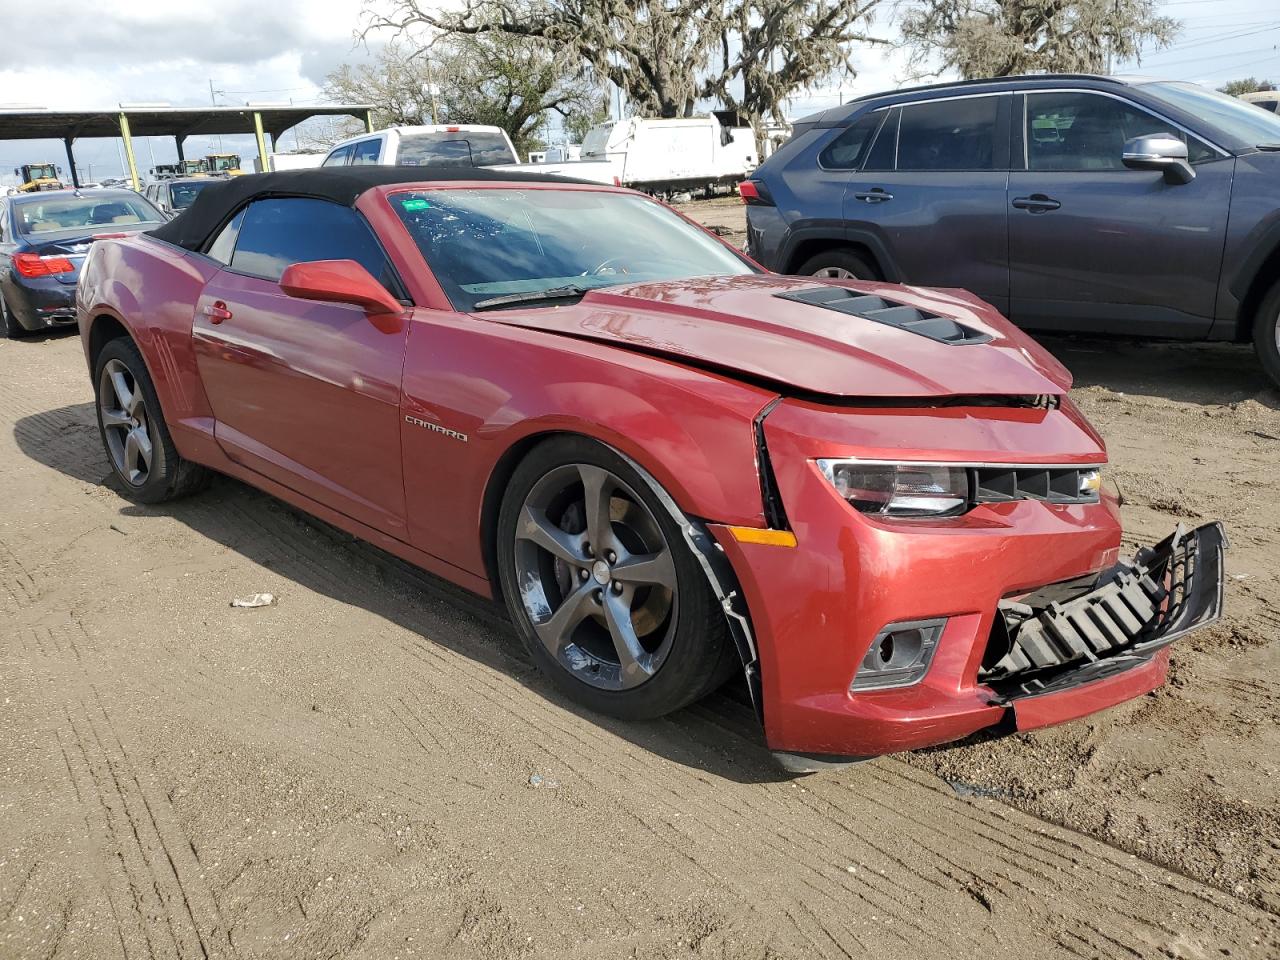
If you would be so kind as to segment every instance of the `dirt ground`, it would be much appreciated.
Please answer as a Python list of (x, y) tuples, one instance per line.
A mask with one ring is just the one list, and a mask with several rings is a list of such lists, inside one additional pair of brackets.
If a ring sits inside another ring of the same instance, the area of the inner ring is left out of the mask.
[[(1225, 519), (1232, 541), (1227, 621), (1175, 647), (1171, 682), (1161, 691), (1103, 715), (1049, 730), (895, 757), (793, 781), (781, 776), (732, 690), (665, 720), (624, 725), (564, 703), (521, 656), (501, 611), (230, 480), (163, 509), (133, 507), (110, 484), (77, 338), (0, 341), (0, 959), (59, 957), (664, 958), (1280, 957), (1280, 544), (1280, 394), (1266, 386), (1247, 349), (1055, 340), (1048, 344), (1077, 375), (1076, 398), (1107, 438), (1131, 546), (1163, 537), (1179, 520)], [(264, 590), (278, 595), (276, 607), (233, 610), (230, 598)], [(739, 223), (740, 207), (712, 202), (695, 213)]]

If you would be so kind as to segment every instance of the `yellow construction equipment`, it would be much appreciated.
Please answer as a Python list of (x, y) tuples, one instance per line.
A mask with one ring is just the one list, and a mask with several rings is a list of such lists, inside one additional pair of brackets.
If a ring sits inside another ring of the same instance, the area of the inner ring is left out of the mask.
[(20, 182), (17, 188), (19, 192), (31, 192), (62, 189), (65, 185), (59, 180), (60, 169), (53, 163), (40, 163), (38, 164), (26, 164), (14, 169), (14, 175), (18, 177)]
[(184, 160), (180, 162), (180, 175), (186, 177), (199, 175), (207, 173), (209, 168), (206, 160), (202, 159)]
[(207, 172), (211, 174), (237, 176), (242, 174), (240, 155), (229, 154), (208, 154), (204, 159), (207, 166)]

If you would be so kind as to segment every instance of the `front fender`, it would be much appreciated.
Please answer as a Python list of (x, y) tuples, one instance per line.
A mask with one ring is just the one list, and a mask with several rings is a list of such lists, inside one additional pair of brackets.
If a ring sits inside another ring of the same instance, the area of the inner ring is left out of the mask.
[(404, 372), (402, 435), (407, 507), (413, 545), (477, 575), (484, 576), (486, 490), (504, 480), (521, 450), (537, 437), (571, 432), (601, 441), (641, 464), (688, 515), (731, 524), (764, 525), (752, 419), (777, 394), (679, 364), (601, 344), (449, 314), (418, 310), (411, 325)]

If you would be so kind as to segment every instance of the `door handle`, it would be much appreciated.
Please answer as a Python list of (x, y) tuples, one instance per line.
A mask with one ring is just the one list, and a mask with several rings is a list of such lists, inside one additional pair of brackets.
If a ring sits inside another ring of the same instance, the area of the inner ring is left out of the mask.
[(1060, 202), (1041, 193), (1037, 193), (1027, 197), (1018, 197), (1012, 200), (1012, 206), (1021, 209), (1025, 209), (1033, 213), (1040, 213), (1060, 209)]
[(854, 194), (855, 199), (870, 203), (878, 203), (887, 201), (893, 199), (893, 194), (886, 192), (882, 187), (874, 187), (870, 191), (862, 192), (858, 192)]
[(224, 301), (218, 300), (212, 304), (206, 305), (201, 312), (209, 319), (212, 324), (219, 324), (226, 320), (231, 319), (233, 315)]

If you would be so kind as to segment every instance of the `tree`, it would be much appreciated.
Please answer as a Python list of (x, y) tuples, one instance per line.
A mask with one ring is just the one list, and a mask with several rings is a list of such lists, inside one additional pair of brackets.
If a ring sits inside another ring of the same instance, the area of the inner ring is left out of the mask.
[(609, 111), (607, 103), (601, 98), (589, 104), (573, 110), (565, 116), (563, 123), (564, 129), (571, 142), (582, 144), (587, 134), (592, 128), (608, 119)]
[(719, 25), (720, 71), (711, 74), (701, 86), (700, 95), (714, 98), (746, 117), (754, 129), (758, 157), (763, 157), (765, 136), (764, 123), (768, 120), (784, 121), (783, 106), (786, 97), (838, 74), (850, 77), (857, 73), (850, 59), (850, 45), (855, 42), (885, 43), (864, 31), (880, 0), (743, 0), (728, 4)]
[(1156, 14), (1157, 0), (907, 0), (901, 26), (902, 41), (911, 51), (911, 61), (918, 75), (926, 76), (953, 69), (966, 78), (995, 77), (1034, 72), (1104, 72), (1112, 61), (1139, 61), (1144, 47), (1166, 47), (1178, 30), (1178, 21)]
[(1232, 81), (1217, 89), (1221, 92), (1231, 96), (1239, 96), (1250, 93), (1276, 90), (1275, 85), (1267, 80), (1260, 81), (1252, 77)]
[(418, 0), (391, 0), (389, 12), (369, 12), (365, 31), (392, 30), (400, 37), (424, 28), (455, 36), (501, 34), (536, 39), (566, 52), (621, 89), (638, 114), (665, 117), (691, 116), (700, 100), (715, 99), (749, 117), (761, 139), (763, 118), (779, 118), (785, 97), (836, 72), (852, 73), (847, 44), (867, 38), (863, 29), (879, 0), (465, 0), (461, 10), (441, 11)]
[(665, 117), (685, 116), (691, 113), (697, 95), (696, 74), (706, 63), (713, 37), (704, 29), (706, 21), (718, 10), (721, 0), (465, 0), (462, 9), (447, 12), (414, 0), (391, 0), (386, 14), (379, 8), (367, 10), (364, 34), (389, 30), (397, 36), (410, 36), (424, 28), (454, 36), (501, 34), (531, 40), (575, 55), (599, 76), (615, 83), (641, 111)]
[(535, 135), (550, 110), (567, 117), (591, 101), (592, 88), (563, 57), (546, 47), (509, 35), (457, 36), (417, 50), (399, 42), (384, 46), (372, 63), (341, 66), (327, 77), (324, 90), (329, 100), (373, 104), (376, 126), (433, 123), (472, 123), (498, 126), (507, 131), (521, 156), (533, 143)]

